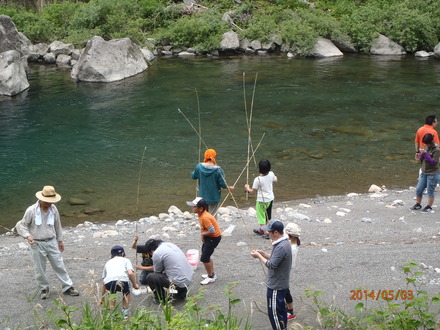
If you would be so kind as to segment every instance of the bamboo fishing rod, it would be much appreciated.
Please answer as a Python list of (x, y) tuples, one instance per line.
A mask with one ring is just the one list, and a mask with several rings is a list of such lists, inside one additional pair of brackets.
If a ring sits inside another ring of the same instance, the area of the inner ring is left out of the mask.
[[(242, 221), (245, 227), (247, 228), (248, 226), (244, 217), (239, 207), (237, 202), (234, 197), (234, 196), (230, 190), (228, 190), (228, 193), (219, 207), (214, 215), (214, 218), (218, 211), (223, 205), (226, 200), (230, 194), (237, 209), (239, 213), (239, 217)], [(241, 177), (245, 170), (249, 165), (249, 163), (254, 157), (256, 152), (260, 146), (263, 139), (265, 135), (265, 133), (264, 132), (260, 140), (252, 154), (251, 158), (249, 159), (248, 159), (247, 163), (241, 172), (239, 176), (235, 182), (234, 185), (235, 186)], [(266, 274), (266, 269), (265, 269), (263, 264), (260, 259), (259, 264), (265, 276)], [(251, 245), (253, 246), (253, 241), (254, 243), (253, 237), (249, 231), (247, 231), (247, 234), (249, 238), (252, 243)], [(224, 176), (223, 174), (222, 177), (226, 184), (228, 187), (228, 185)], [(252, 247), (251, 249), (252, 252)]]
[[(253, 108), (255, 95), (256, 85), (258, 74), (259, 73), (256, 74), (254, 84), (252, 97), (251, 102), (251, 104), (250, 113), (248, 117), (246, 101), (245, 88), (245, 73), (243, 73), (243, 88), (245, 104), (245, 108), (246, 120), (248, 132), (248, 136), (247, 155), (247, 159), (249, 160), (250, 150), (253, 149), (252, 143), (251, 132), (252, 124)], [(246, 182), (249, 183), (249, 161), (246, 171), (247, 173), (246, 178)], [(248, 200), (248, 196), (249, 196), (248, 192), (246, 190), (246, 200)], [(255, 165), (256, 167), (256, 163), (254, 158)]]
[(0, 227), (1, 227), (9, 232), (10, 232), (16, 236), (18, 236), (22, 237), (22, 238), (27, 240), (27, 237), (24, 236), (18, 233), (18, 231), (14, 231), (13, 229), (10, 229), (2, 225), (0, 225)]
[[(254, 158), (256, 152), (260, 146), (264, 137), (266, 133), (263, 133), (262, 137), (260, 138), (259, 142), (253, 152), (250, 158), (247, 162), (245, 166), (234, 183), (233, 187), (234, 186), (235, 186), (245, 171), (248, 166), (250, 161)], [(221, 204), (220, 204), (219, 208), (222, 207), (226, 200), (229, 196), (229, 194), (233, 195), (232, 194), (229, 190), (228, 193)]]

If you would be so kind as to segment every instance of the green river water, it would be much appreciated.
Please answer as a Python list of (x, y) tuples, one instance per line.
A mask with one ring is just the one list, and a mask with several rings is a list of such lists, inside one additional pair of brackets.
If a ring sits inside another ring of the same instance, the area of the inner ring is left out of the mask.
[[(252, 111), (251, 134), (254, 147), (265, 133), (255, 159), (268, 158), (279, 181), (275, 188), (276, 201), (353, 192), (366, 192), (371, 184), (384, 185), (390, 188), (405, 187), (416, 184), (418, 165), (413, 159), (414, 131), (423, 124), (425, 116), (438, 113), (440, 76), (440, 60), (409, 57), (362, 56), (358, 55), (334, 59), (288, 59), (282, 56), (260, 56), (209, 58), (160, 58), (143, 74), (115, 83), (76, 83), (70, 79), (70, 71), (52, 66), (31, 66), (29, 90), (14, 98), (0, 97), (0, 225), (11, 226), (20, 219), (26, 207), (35, 202), (35, 192), (50, 183), (64, 197), (58, 205), (64, 226), (87, 221), (98, 222), (125, 219), (133, 220), (167, 211), (169, 205), (175, 205), (184, 211), (189, 209), (184, 202), (195, 197), (196, 183), (189, 177), (199, 158), (199, 138), (188, 122), (177, 110), (181, 110), (198, 130), (200, 110), (202, 140), (207, 146), (217, 150), (219, 164), (224, 168), (228, 184), (232, 185), (245, 167), (248, 153), (248, 138), (246, 118)], [(254, 198), (246, 201), (243, 186), (247, 180), (246, 170), (238, 182), (234, 195), (240, 207), (254, 204)], [(67, 202), (74, 197), (88, 201), (87, 206), (72, 206)], [(258, 172), (252, 161), (249, 173), (249, 183)], [(85, 208), (102, 211), (89, 216), (84, 213)], [(224, 205), (235, 205), (231, 199)]]

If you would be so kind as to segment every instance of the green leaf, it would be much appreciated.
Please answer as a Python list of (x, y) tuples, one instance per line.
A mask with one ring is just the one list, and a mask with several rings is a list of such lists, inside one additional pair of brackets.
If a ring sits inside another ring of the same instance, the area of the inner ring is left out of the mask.
[(362, 303), (358, 303), (354, 308), (355, 311), (357, 312), (361, 311), (364, 307), (364, 304)]

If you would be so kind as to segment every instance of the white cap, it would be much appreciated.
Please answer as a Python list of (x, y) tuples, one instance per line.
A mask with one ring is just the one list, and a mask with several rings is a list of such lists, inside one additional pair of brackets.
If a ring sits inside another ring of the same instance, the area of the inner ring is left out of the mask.
[(301, 235), (301, 230), (299, 226), (295, 223), (290, 222), (290, 223), (287, 224), (285, 228), (285, 233), (289, 235), (289, 236), (298, 237)]
[(201, 197), (197, 197), (192, 201), (188, 201), (186, 202), (188, 206), (197, 206), (197, 205), (199, 202), (200, 201), (204, 198)]

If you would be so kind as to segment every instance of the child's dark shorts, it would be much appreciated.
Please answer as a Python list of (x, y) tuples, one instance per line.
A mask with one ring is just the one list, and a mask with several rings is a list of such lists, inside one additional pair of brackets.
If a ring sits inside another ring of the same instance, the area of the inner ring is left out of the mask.
[(130, 293), (129, 284), (127, 281), (112, 281), (105, 284), (106, 290), (108, 290), (111, 294), (115, 294), (117, 292), (122, 292), (124, 296)]
[(205, 236), (204, 241), (202, 248), (202, 251), (200, 261), (203, 263), (209, 263), (211, 255), (213, 254), (214, 250), (218, 245), (221, 240), (221, 236), (215, 237), (209, 237)]

